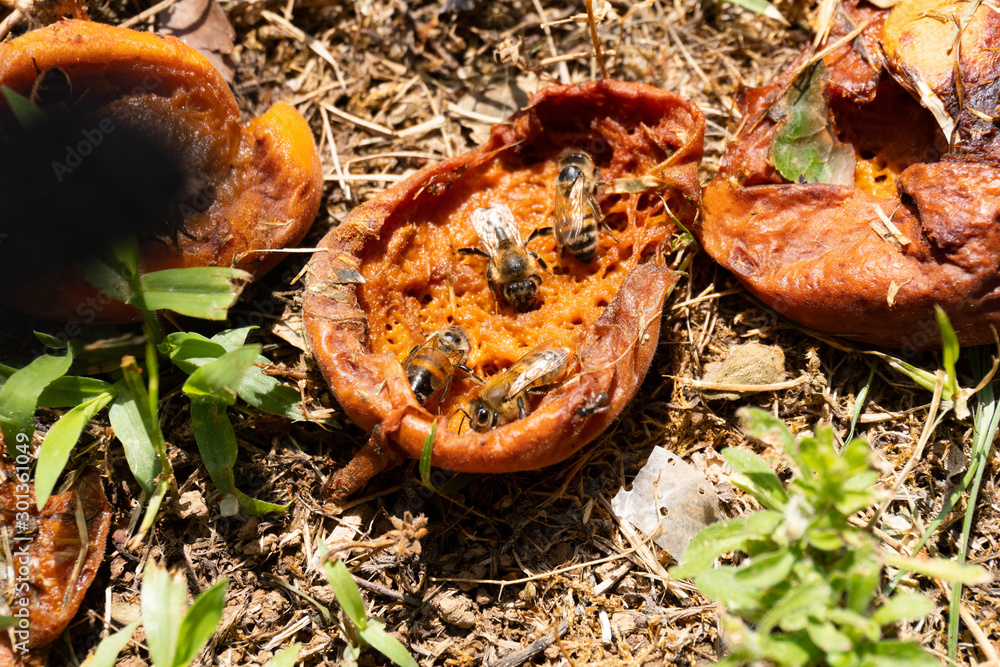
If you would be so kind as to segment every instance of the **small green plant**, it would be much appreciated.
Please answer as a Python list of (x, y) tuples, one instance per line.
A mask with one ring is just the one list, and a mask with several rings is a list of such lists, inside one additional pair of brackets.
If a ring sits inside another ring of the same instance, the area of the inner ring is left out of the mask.
[(173, 575), (150, 561), (145, 569), (141, 590), (141, 617), (118, 632), (105, 638), (85, 662), (85, 667), (112, 667), (121, 651), (125, 647), (140, 623), (144, 626), (150, 660), (155, 667), (186, 667), (194, 661), (217, 628), (223, 614), (228, 578), (222, 578), (196, 598), (189, 608), (187, 601), (187, 586), (183, 575)]
[[(730, 652), (719, 665), (739, 665), (765, 661), (778, 665), (938, 665), (939, 661), (915, 643), (886, 637), (886, 628), (896, 622), (921, 618), (933, 610), (933, 602), (916, 592), (900, 592), (883, 601), (878, 594), (886, 565), (963, 583), (984, 580), (985, 571), (943, 560), (914, 559), (881, 551), (874, 536), (850, 522), (852, 515), (875, 504), (877, 475), (868, 462), (868, 442), (858, 437), (836, 452), (831, 428), (821, 426), (813, 436), (796, 439), (782, 422), (760, 409), (741, 410), (748, 434), (782, 447), (798, 473), (786, 488), (765, 461), (750, 451), (729, 448), (722, 454), (735, 471), (731, 482), (757, 499), (764, 509), (756, 514), (711, 525), (697, 535), (670, 576), (693, 579), (701, 592), (727, 609), (721, 612), (725, 639)], [(742, 552), (746, 557), (739, 564), (714, 567), (715, 559), (728, 552)]]
[(324, 568), (328, 581), (335, 596), (350, 624), (344, 627), (344, 633), (348, 642), (341, 665), (356, 665), (364, 644), (368, 644), (399, 667), (418, 667), (418, 664), (408, 652), (404, 645), (387, 633), (381, 619), (369, 617), (359, 590), (351, 574), (345, 565), (339, 560), (331, 562), (328, 558), (329, 552), (325, 544), (320, 542), (320, 553), (325, 557)]
[(264, 374), (258, 364), (269, 364), (257, 345), (246, 345), (246, 338), (253, 326), (224, 331), (211, 338), (184, 332), (165, 336), (153, 310), (167, 308), (195, 318), (214, 320), (224, 319), (248, 275), (241, 271), (203, 267), (139, 274), (138, 249), (133, 239), (112, 249), (106, 256), (90, 260), (85, 273), (91, 283), (109, 296), (136, 306), (142, 318), (145, 341), (141, 366), (133, 355), (124, 355), (110, 382), (95, 378), (66, 375), (85, 346), (78, 338), (68, 342), (39, 333), (42, 343), (66, 354), (42, 355), (20, 370), (0, 365), (0, 427), (12, 458), (30, 455), (35, 411), (38, 407), (70, 408), (48, 431), (38, 452), (35, 479), (36, 502), (41, 509), (53, 492), (86, 423), (106, 406), (114, 433), (123, 444), (126, 459), (150, 506), (137, 535), (147, 532), (166, 494), (174, 483), (158, 413), (160, 372), (158, 354), (167, 355), (179, 369), (190, 375), (183, 390), (190, 399), (196, 441), (209, 473), (220, 492), (235, 497), (242, 512), (249, 514), (283, 511), (287, 506), (257, 501), (236, 489), (232, 470), (237, 454), (236, 437), (226, 411), (239, 397), (260, 410), (294, 419), (304, 419), (299, 403), (299, 392)]

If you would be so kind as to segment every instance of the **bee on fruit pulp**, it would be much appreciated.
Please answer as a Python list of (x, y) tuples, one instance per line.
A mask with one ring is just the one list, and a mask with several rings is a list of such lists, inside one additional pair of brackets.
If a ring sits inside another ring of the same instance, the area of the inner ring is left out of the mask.
[(546, 264), (533, 252), (527, 249), (509, 208), (504, 204), (476, 209), (471, 216), (471, 223), (486, 251), (476, 248), (459, 248), (457, 253), (478, 255), (488, 258), (487, 280), (493, 292), (502, 295), (520, 312), (527, 312), (535, 303), (542, 280), (537, 270), (536, 261), (544, 269)]
[(418, 402), (423, 406), (434, 395), (440, 392), (439, 400), (447, 391), (453, 379), (456, 370), (460, 369), (472, 375), (471, 369), (464, 365), (471, 348), (470, 342), (464, 330), (456, 326), (450, 326), (437, 331), (422, 344), (413, 348), (405, 360), (403, 366), (413, 392)]
[(530, 394), (543, 392), (560, 380), (568, 365), (570, 351), (564, 348), (535, 349), (517, 361), (507, 369), (486, 380), (478, 398), (471, 399), (462, 411), (475, 431), (483, 432), (525, 417)]
[(601, 211), (595, 200), (600, 173), (590, 155), (583, 151), (569, 150), (562, 154), (559, 164), (559, 173), (555, 182), (553, 202), (554, 226), (535, 229), (528, 241), (540, 235), (553, 234), (557, 245), (561, 252), (568, 251), (582, 262), (590, 262), (595, 255), (598, 241), (598, 225), (603, 226)]

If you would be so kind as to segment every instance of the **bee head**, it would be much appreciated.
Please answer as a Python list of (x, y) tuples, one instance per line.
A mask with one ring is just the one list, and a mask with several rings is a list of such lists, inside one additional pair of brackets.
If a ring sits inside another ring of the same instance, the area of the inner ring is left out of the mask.
[(473, 429), (478, 432), (485, 432), (495, 427), (498, 416), (496, 412), (489, 410), (479, 398), (475, 398), (469, 402), (465, 411), (469, 418), (470, 423)]
[(468, 355), (471, 350), (471, 344), (464, 330), (456, 326), (452, 326), (442, 330), (439, 335), (443, 346), (452, 351), (461, 353), (463, 357)]
[(532, 309), (537, 300), (540, 280), (535, 274), (528, 280), (518, 281), (509, 283), (505, 286), (504, 293), (506, 297), (518, 312), (526, 312)]
[(578, 180), (583, 177), (583, 172), (578, 166), (570, 164), (562, 168), (557, 179), (561, 185), (570, 186)]

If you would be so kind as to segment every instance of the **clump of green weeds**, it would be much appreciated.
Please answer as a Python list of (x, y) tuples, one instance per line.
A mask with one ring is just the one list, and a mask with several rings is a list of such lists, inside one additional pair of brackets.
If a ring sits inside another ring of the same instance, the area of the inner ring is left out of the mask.
[[(831, 427), (818, 427), (815, 435), (797, 438), (777, 418), (759, 409), (742, 409), (747, 434), (781, 447), (797, 473), (786, 487), (763, 459), (747, 450), (728, 448), (722, 454), (735, 471), (730, 481), (760, 502), (763, 511), (708, 526), (692, 541), (679, 565), (671, 569), (671, 577), (692, 578), (702, 593), (722, 606), (723, 633), (729, 653), (718, 664), (739, 665), (764, 662), (778, 665), (907, 665), (916, 667), (938, 665), (939, 661), (917, 643), (893, 638), (890, 627), (897, 622), (922, 618), (934, 609), (933, 603), (918, 592), (899, 591), (887, 599), (879, 595), (886, 566), (966, 584), (984, 580), (984, 570), (938, 559), (914, 559), (882, 549), (874, 536), (851, 520), (854, 515), (877, 504), (877, 474), (868, 463), (868, 442), (858, 437), (836, 451)], [(716, 558), (732, 551), (745, 555), (738, 564), (714, 566)]]

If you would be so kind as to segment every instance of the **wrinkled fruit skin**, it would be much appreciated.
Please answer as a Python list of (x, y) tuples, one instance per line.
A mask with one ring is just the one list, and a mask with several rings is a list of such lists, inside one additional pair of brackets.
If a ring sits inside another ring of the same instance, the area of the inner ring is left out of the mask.
[[(8, 481), (0, 485), (0, 516), (10, 540), (9, 549), (15, 561), (11, 564), (14, 579), (3, 582), (7, 603), (14, 614), (24, 606), (16, 604), (23, 595), (29, 599), (29, 628), (25, 636), (15, 636), (15, 642), (25, 641), (25, 647), (32, 650), (37, 661), (44, 662), (43, 651), (67, 626), (76, 613), (103, 560), (112, 514), (100, 476), (94, 468), (81, 474), (68, 491), (51, 497), (41, 512), (36, 510), (33, 484), (27, 493), (18, 485), (14, 472), (8, 471)], [(0, 665), (33, 664), (20, 662), (25, 659), (22, 651), (13, 651), (6, 631), (0, 634)], [(87, 529), (87, 550), (81, 553), (81, 536), (77, 521), (78, 498)], [(24, 496), (28, 504), (26, 525), (18, 520), (18, 514), (24, 514)], [(18, 568), (27, 563), (27, 576), (22, 579)], [(28, 555), (24, 560), (19, 555), (25, 547)]]
[[(145, 135), (173, 156), (185, 173), (184, 191), (174, 207), (187, 233), (140, 235), (142, 272), (193, 266), (232, 266), (260, 276), (275, 265), (282, 253), (256, 251), (283, 248), (300, 242), (316, 215), (322, 195), (322, 169), (308, 123), (294, 108), (280, 102), (260, 117), (241, 124), (235, 99), (221, 76), (203, 56), (177, 39), (82, 21), (65, 21), (30, 32), (0, 46), (0, 83), (28, 97), (40, 73), (59, 68), (67, 74), (72, 87), (69, 99), (59, 99), (57, 104)], [(134, 308), (110, 301), (89, 287), (71, 268), (4, 292), (7, 301), (26, 312), (59, 319), (90, 322), (130, 321), (138, 317)], [(15, 121), (0, 98), (0, 129)]]
[[(829, 43), (834, 42), (865, 21), (872, 21), (856, 40), (826, 56), (826, 93), (839, 139), (853, 145), (856, 155), (855, 186), (788, 183), (776, 170), (768, 152), (778, 124), (772, 110), (803, 61), (802, 57), (777, 83), (743, 93), (739, 102), (743, 120), (717, 175), (704, 191), (704, 219), (693, 229), (710, 255), (730, 270), (756, 296), (779, 313), (818, 331), (849, 337), (863, 344), (883, 345), (913, 351), (941, 346), (933, 308), (938, 303), (945, 309), (964, 346), (992, 342), (991, 325), (1000, 327), (1000, 225), (1000, 173), (994, 153), (994, 131), (984, 132), (975, 117), (965, 113), (958, 123), (958, 141), (951, 147), (931, 114), (912, 97), (914, 76), (922, 76), (948, 106), (957, 100), (950, 56), (947, 73), (932, 69), (920, 49), (943, 49), (932, 20), (915, 24), (863, 2), (846, 1)], [(961, 47), (967, 99), (980, 99), (1000, 76), (1000, 61), (986, 36), (999, 33), (1000, 16), (983, 5), (965, 39), (981, 40)], [(873, 227), (883, 226), (876, 205), (900, 231), (899, 242), (884, 238)], [(901, 14), (912, 11), (912, 1), (895, 6)], [(889, 69), (881, 68), (880, 49), (887, 54)]]
[[(543, 467), (565, 459), (604, 430), (633, 396), (655, 352), (663, 301), (677, 276), (664, 265), (662, 250), (675, 229), (662, 202), (685, 224), (694, 219), (700, 197), (696, 170), (702, 154), (704, 118), (696, 106), (672, 94), (639, 84), (602, 81), (574, 86), (554, 86), (540, 91), (526, 109), (492, 129), (490, 140), (477, 150), (426, 168), (357, 209), (319, 244), (324, 249), (311, 260), (303, 309), (307, 337), (318, 364), (345, 411), (366, 430), (377, 428), (372, 441), (334, 482), (339, 494), (354, 491), (373, 473), (403, 456), (419, 458), (432, 424), (437, 421), (432, 464), (453, 471), (502, 473)], [(598, 196), (600, 205), (617, 241), (602, 231), (596, 258), (590, 264), (557, 253), (554, 240), (546, 236), (530, 244), (548, 264), (535, 308), (523, 313), (495, 299), (488, 286), (483, 258), (459, 256), (454, 249), (478, 244), (468, 219), (476, 208), (501, 203), (509, 205), (525, 239), (532, 229), (551, 223), (553, 185), (560, 154), (569, 147), (590, 151), (605, 181), (653, 175), (672, 185), (650, 193)], [(434, 329), (450, 324), (463, 327), (473, 344), (468, 363), (481, 377), (505, 368), (542, 341), (577, 351), (577, 358), (567, 380), (549, 391), (525, 417), (487, 432), (458, 431), (455, 411), (479, 392), (479, 386), (459, 373), (441, 405), (418, 406), (399, 362)], [(592, 410), (602, 391), (610, 397), (603, 409)]]

